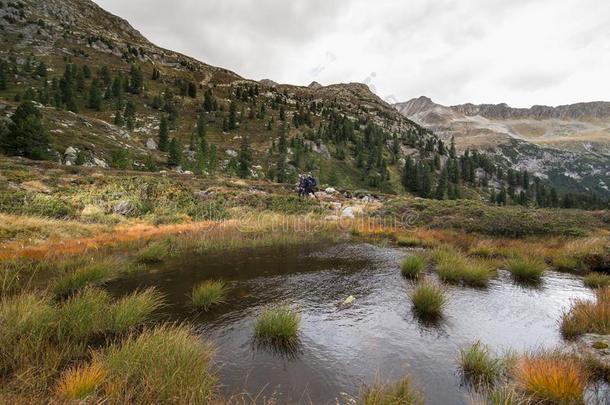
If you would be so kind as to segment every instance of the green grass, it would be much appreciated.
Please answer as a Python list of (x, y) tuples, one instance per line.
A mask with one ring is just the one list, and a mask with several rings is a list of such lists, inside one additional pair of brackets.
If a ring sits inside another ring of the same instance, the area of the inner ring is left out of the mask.
[(26, 293), (14, 296), (2, 298), (0, 302), (0, 374), (5, 374), (15, 370), (22, 370), (30, 367), (41, 366), (43, 354), (48, 349), (47, 342), (56, 335), (57, 313), (53, 307), (51, 299), (46, 295), (41, 293)]
[(401, 274), (405, 277), (414, 279), (418, 278), (421, 274), (425, 266), (426, 262), (424, 257), (416, 255), (411, 255), (406, 258), (403, 262), (401, 268)]
[(391, 384), (377, 384), (373, 386), (365, 388), (360, 395), (360, 397), (355, 403), (359, 405), (424, 405), (423, 395), (413, 387), (410, 378), (406, 377), (395, 383)]
[(69, 295), (87, 286), (98, 285), (108, 280), (112, 275), (113, 271), (105, 261), (92, 263), (63, 276), (56, 282), (54, 290), (55, 294), (59, 296), (64, 296)]
[(63, 303), (59, 309), (59, 338), (71, 341), (81, 341), (95, 335), (101, 334), (107, 331), (111, 323), (111, 299), (108, 293), (103, 290), (87, 287)]
[(256, 320), (254, 327), (254, 332), (256, 339), (260, 342), (274, 344), (280, 346), (291, 347), (297, 344), (300, 316), (297, 312), (286, 306), (281, 306), (274, 308), (270, 308), (263, 310)]
[(411, 294), (410, 296), (414, 311), (418, 316), (429, 318), (436, 318), (441, 316), (443, 310), (447, 304), (447, 300), (445, 296), (445, 292), (441, 286), (425, 281), (419, 283)]
[(115, 333), (124, 333), (136, 326), (142, 325), (150, 318), (153, 313), (163, 305), (163, 296), (152, 287), (143, 291), (135, 292), (117, 301), (113, 306), (112, 323), (109, 329)]
[(610, 275), (594, 272), (593, 272), (585, 276), (583, 281), (585, 286), (594, 289), (609, 287), (610, 285)]
[(547, 267), (543, 260), (536, 257), (526, 256), (516, 256), (506, 261), (506, 266), (515, 280), (523, 282), (539, 282)]
[(209, 403), (214, 396), (216, 380), (209, 368), (213, 351), (192, 328), (185, 326), (160, 326), (136, 336), (132, 336), (122, 342), (94, 354), (93, 363), (101, 364), (107, 371), (105, 393), (114, 401), (125, 403)]
[(466, 379), (478, 385), (485, 384), (491, 386), (499, 379), (503, 371), (503, 362), (499, 359), (494, 357), (486, 346), (479, 342), (477, 342), (466, 348), (461, 348), (459, 360), (460, 369)]
[(478, 287), (486, 287), (491, 279), (495, 274), (495, 271), (491, 268), (490, 264), (482, 260), (467, 258), (458, 251), (452, 248), (446, 247), (437, 248), (432, 254), (436, 263), (437, 273), (443, 281), (456, 284), (462, 283), (469, 286)]
[(227, 294), (225, 283), (220, 280), (208, 280), (194, 287), (191, 294), (191, 300), (194, 307), (207, 311), (213, 306), (220, 304), (224, 302)]
[(148, 264), (154, 264), (159, 263), (164, 261), (169, 254), (169, 249), (167, 243), (164, 243), (164, 241), (156, 241), (141, 249), (136, 253), (136, 258), (139, 263)]

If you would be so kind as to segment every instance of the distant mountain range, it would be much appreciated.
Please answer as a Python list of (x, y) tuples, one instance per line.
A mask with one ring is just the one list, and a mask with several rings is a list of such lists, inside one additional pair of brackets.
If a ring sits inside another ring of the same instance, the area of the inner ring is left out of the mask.
[(545, 106), (534, 106), (530, 108), (513, 108), (505, 104), (464, 104), (453, 106), (444, 106), (434, 102), (429, 98), (424, 96), (393, 105), (404, 116), (429, 129), (445, 139), (455, 138), (458, 149), (483, 149), (495, 154), (498, 161), (508, 167), (531, 170), (561, 188), (580, 191), (592, 190), (606, 196), (610, 195), (610, 102), (599, 102), (579, 103), (555, 107)]

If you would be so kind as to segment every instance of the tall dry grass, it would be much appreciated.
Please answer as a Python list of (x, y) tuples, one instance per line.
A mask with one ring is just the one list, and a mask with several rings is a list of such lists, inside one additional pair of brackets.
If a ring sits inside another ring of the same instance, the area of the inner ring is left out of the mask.
[(573, 303), (569, 311), (563, 313), (561, 320), (561, 331), (564, 337), (569, 338), (573, 338), (583, 334), (590, 333), (605, 335), (610, 333), (610, 286), (596, 291), (596, 296), (595, 300), (578, 300)]

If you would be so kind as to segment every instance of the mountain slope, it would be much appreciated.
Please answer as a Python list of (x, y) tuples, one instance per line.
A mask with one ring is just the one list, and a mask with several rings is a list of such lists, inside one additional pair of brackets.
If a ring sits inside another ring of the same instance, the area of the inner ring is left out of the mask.
[(394, 105), (400, 113), (431, 130), (445, 139), (455, 137), (457, 147), (461, 149), (472, 148), (486, 150), (496, 155), (496, 160), (505, 166), (520, 169), (527, 169), (545, 178), (561, 189), (573, 191), (594, 191), (606, 196), (610, 196), (610, 102), (581, 103), (557, 107), (537, 106), (530, 108), (511, 108), (505, 104), (493, 105), (480, 105), (466, 104), (448, 107), (437, 104), (425, 96)]

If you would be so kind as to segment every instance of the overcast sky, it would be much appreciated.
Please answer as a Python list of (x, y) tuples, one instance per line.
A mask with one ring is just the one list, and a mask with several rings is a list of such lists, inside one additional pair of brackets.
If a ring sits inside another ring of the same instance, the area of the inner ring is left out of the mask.
[(155, 44), (189, 55), (210, 64), (227, 68), (249, 79), (269, 78), (278, 82), (305, 85), (315, 80), (323, 84), (354, 81), (367, 83), (383, 99), (403, 101), (425, 94), (441, 104), (508, 102), (512, 106), (528, 107), (534, 104), (558, 105), (583, 101), (610, 100), (610, 0), (231, 0), (94, 0), (102, 7), (124, 18)]

